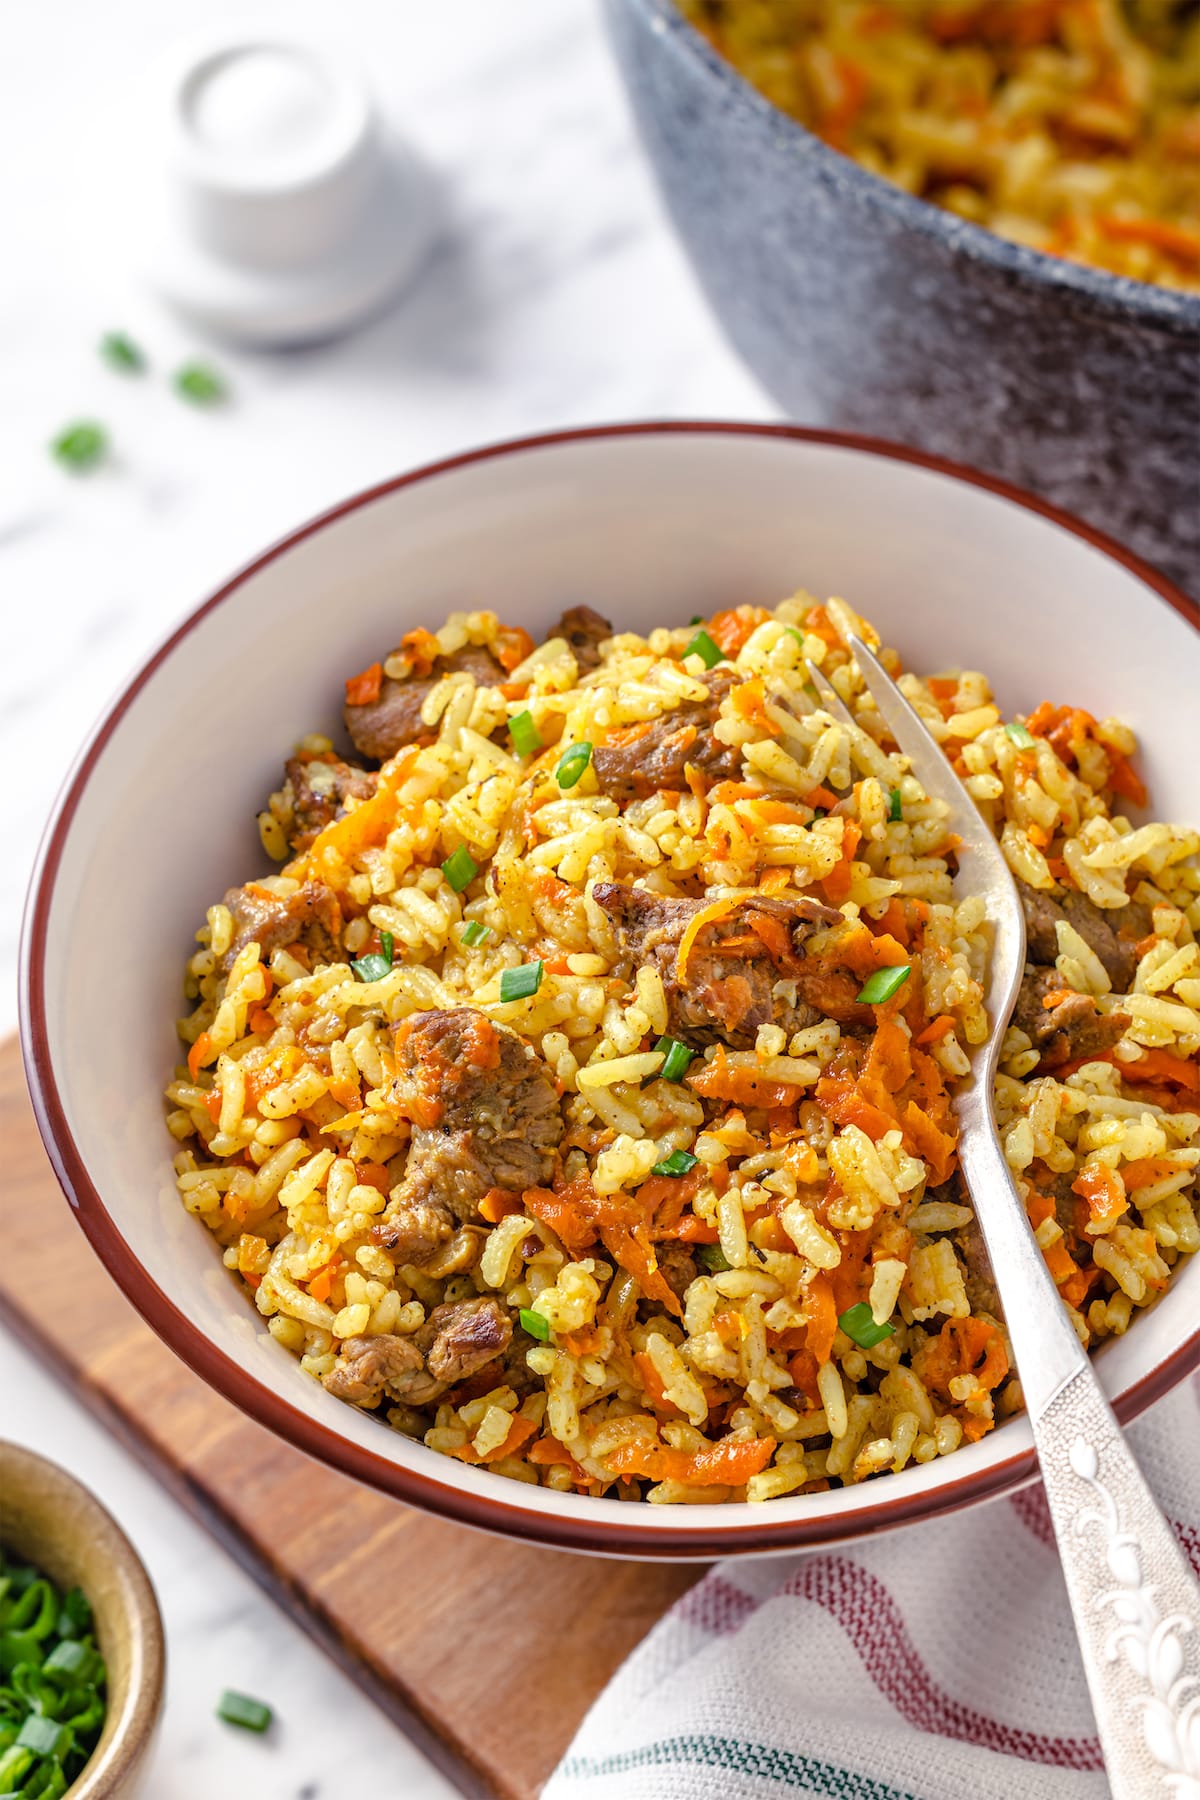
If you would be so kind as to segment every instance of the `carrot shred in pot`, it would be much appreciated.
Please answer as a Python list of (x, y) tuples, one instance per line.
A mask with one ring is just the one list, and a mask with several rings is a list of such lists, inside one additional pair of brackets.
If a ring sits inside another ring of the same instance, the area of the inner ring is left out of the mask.
[(776, 1439), (765, 1438), (744, 1442), (727, 1439), (693, 1452), (672, 1449), (663, 1445), (633, 1442), (617, 1446), (604, 1460), (612, 1471), (618, 1474), (693, 1485), (741, 1486), (766, 1466), (775, 1451)]

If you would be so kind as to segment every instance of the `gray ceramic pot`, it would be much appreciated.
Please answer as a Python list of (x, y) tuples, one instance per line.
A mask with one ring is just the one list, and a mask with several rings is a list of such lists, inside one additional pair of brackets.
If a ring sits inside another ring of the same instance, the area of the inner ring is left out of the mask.
[(668, 0), (604, 0), (611, 34), (640, 130), (670, 210), (713, 307), (734, 345), (789, 416), (902, 440), (1025, 485), (1123, 540), (1190, 590), (1200, 593), (1200, 298), (1127, 280), (1017, 246), (914, 198), (868, 173), (777, 111), (719, 57)]

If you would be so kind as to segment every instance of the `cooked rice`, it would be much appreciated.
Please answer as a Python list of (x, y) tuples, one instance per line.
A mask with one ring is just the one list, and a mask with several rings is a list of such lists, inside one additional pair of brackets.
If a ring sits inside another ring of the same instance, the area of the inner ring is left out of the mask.
[[(343, 922), (333, 961), (302, 939), (268, 956), (248, 942), (222, 973), (235, 928), (228, 905), (210, 905), (186, 974), (190, 1012), (178, 1028), (192, 1055), (166, 1088), (181, 1200), (209, 1229), (273, 1335), (315, 1379), (329, 1378), (352, 1341), (412, 1338), (437, 1305), (485, 1295), (540, 1316), (542, 1342), (517, 1329), (520, 1368), (485, 1369), (421, 1408), (374, 1395), (381, 1424), (518, 1481), (656, 1503), (768, 1499), (862, 1480), (951, 1453), (1020, 1408), (1020, 1390), (968, 1200), (954, 1181), (952, 1091), (989, 1029), (982, 1003), (986, 942), (982, 902), (952, 894), (953, 835), (891, 742), (834, 628), (854, 614), (800, 592), (770, 612), (746, 607), (707, 622), (736, 673), (714, 731), (741, 752), (743, 778), (619, 803), (600, 791), (594, 766), (566, 793), (553, 778), (563, 743), (602, 743), (695, 697), (702, 666), (682, 656), (694, 627), (617, 634), (585, 676), (562, 638), (532, 652), (501, 690), (452, 673), (434, 687), (421, 710), (429, 741), (384, 765), (385, 818), (367, 833), (356, 803), (256, 892), (285, 897), (317, 878), (336, 893)], [(1119, 996), (1078, 932), (1061, 933), (1058, 972), (1108, 1014), (1120, 1003), (1131, 1022), (1108, 1055), (1047, 1075), (1028, 1034), (1008, 1028), (995, 1098), (1005, 1152), (1079, 1336), (1091, 1346), (1123, 1332), (1200, 1243), (1195, 1205), (1200, 1146), (1200, 832), (1157, 822), (1134, 827), (1116, 808), (1137, 789), (1129, 730), (1071, 709), (1038, 708), (1029, 744), (1005, 730), (983, 673), (960, 671), (900, 682), (969, 784), (1018, 875), (1049, 894), (1079, 889), (1103, 908), (1150, 908), (1130, 996)], [(371, 1236), (404, 1174), (411, 1122), (391, 1104), (394, 1027), (430, 1009), (468, 1006), (520, 1034), (558, 1081), (565, 1126), (550, 1199), (587, 1193), (592, 1240), (573, 1252), (525, 1195), (468, 1222), (422, 1266), (399, 1262)], [(654, 966), (622, 982), (611, 924), (592, 890), (614, 880), (667, 895), (812, 894), (840, 908), (843, 922), (812, 937), (807, 954), (868, 968), (911, 957), (911, 978), (875, 1012), (866, 1063), (846, 1079), (846, 1032), (832, 1019), (792, 1032), (766, 1024), (752, 1049), (707, 1048), (680, 1081), (660, 1078), (668, 1002)], [(488, 611), (453, 615), (437, 637), (443, 652), (513, 637)], [(804, 659), (820, 665), (857, 719), (846, 728), (815, 705)], [(284, 787), (262, 813), (263, 844), (276, 852), (293, 826), (294, 796)], [(535, 995), (501, 1001), (501, 972), (540, 957), (545, 970)], [(526, 709), (548, 748), (523, 763), (503, 728)], [(362, 981), (349, 963), (378, 948), (392, 933), (396, 962)], [(462, 845), (481, 870), (459, 894), (441, 864)], [(852, 1306), (889, 1328), (880, 1342), (857, 1343), (844, 1322)], [(679, 1179), (651, 1173), (674, 1150), (698, 1159)], [(703, 1097), (691, 1082), (720, 1067), (726, 1098)], [(605, 1209), (634, 1206), (637, 1230), (607, 1228)], [(323, 768), (330, 740), (309, 736), (298, 754)], [(673, 1306), (661, 1274), (672, 1256), (685, 1273)], [(470, 921), (488, 928), (482, 943), (463, 941)]]
[(772, 103), (879, 176), (1018, 243), (1148, 282), (1192, 290), (1200, 288), (1200, 24), (1195, 8), (1153, 0), (679, 0), (685, 14)]

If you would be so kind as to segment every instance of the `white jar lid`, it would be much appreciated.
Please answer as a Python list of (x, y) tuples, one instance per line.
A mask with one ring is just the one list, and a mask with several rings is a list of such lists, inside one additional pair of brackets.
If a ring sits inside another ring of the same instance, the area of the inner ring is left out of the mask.
[(162, 88), (152, 166), (161, 171), (153, 206), (147, 271), (158, 293), (195, 323), (242, 342), (277, 346), (336, 335), (382, 305), (411, 277), (429, 249), (433, 231), (432, 185), (410, 150), (381, 127), (365, 87), (335, 56), (309, 42), (258, 32), (192, 47), (174, 59)]

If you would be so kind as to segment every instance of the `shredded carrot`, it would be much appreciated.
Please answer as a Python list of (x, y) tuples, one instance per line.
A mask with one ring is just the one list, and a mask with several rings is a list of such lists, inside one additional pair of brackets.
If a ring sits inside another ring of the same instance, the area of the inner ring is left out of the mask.
[(954, 1030), (956, 1022), (952, 1015), (942, 1014), (936, 1018), (918, 1034), (914, 1041), (920, 1046), (927, 1046), (940, 1041)]
[(838, 1316), (832, 1283), (827, 1273), (822, 1272), (815, 1276), (808, 1288), (805, 1305), (807, 1324), (807, 1347), (820, 1365), (831, 1359)]
[(604, 1459), (613, 1473), (662, 1481), (672, 1480), (687, 1485), (742, 1486), (769, 1463), (776, 1447), (776, 1439), (767, 1438), (747, 1441), (725, 1439), (693, 1452), (672, 1449), (662, 1445), (631, 1442), (619, 1445)]
[(770, 616), (762, 607), (744, 605), (733, 609), (718, 611), (708, 622), (706, 627), (708, 634), (729, 659), (735, 658), (754, 631), (761, 624), (767, 621)]
[(566, 1466), (577, 1483), (585, 1483), (587, 1479), (586, 1473), (556, 1437), (547, 1434), (534, 1441), (527, 1454), (527, 1459), (530, 1463), (542, 1466)]
[(495, 655), (506, 673), (510, 673), (531, 654), (535, 646), (531, 635), (519, 626), (502, 625), (497, 630), (494, 642)]
[(1148, 1081), (1164, 1082), (1200, 1094), (1200, 1062), (1195, 1058), (1184, 1059), (1164, 1049), (1149, 1049), (1134, 1063), (1116, 1064), (1123, 1079), (1135, 1085)]
[(378, 701), (380, 695), (383, 677), (382, 663), (375, 662), (362, 672), (345, 680), (345, 695), (347, 704), (354, 706), (371, 705)]
[(820, 884), (830, 905), (839, 906), (847, 897), (852, 882), (854, 854), (861, 839), (861, 829), (857, 823), (847, 820), (844, 825), (839, 863), (822, 879)]
[(634, 1354), (633, 1361), (641, 1379), (644, 1390), (654, 1410), (672, 1417), (679, 1417), (683, 1416), (679, 1408), (667, 1398), (658, 1372), (649, 1354), (643, 1351)]
[(586, 1326), (569, 1333), (563, 1333), (558, 1336), (558, 1343), (572, 1355), (581, 1356), (594, 1354), (601, 1343), (600, 1331), (595, 1326)]
[(356, 1181), (361, 1185), (374, 1187), (378, 1191), (386, 1194), (390, 1191), (392, 1179), (385, 1165), (370, 1161), (363, 1161), (355, 1164)]
[(1130, 1161), (1118, 1171), (1126, 1193), (1150, 1185), (1180, 1171), (1166, 1158), (1145, 1157)]
[(478, 1212), (485, 1221), (491, 1224), (497, 1224), (505, 1217), (523, 1210), (523, 1201), (522, 1196), (496, 1188), (491, 1188), (478, 1203)]
[(819, 1389), (817, 1381), (818, 1365), (815, 1355), (807, 1348), (802, 1347), (794, 1352), (788, 1359), (787, 1366), (794, 1385), (815, 1405), (819, 1404)]
[(971, 1374), (982, 1387), (993, 1390), (1008, 1374), (1009, 1362), (1003, 1334), (997, 1325), (981, 1317), (946, 1320), (936, 1340), (930, 1337), (913, 1358), (914, 1367), (924, 1384), (946, 1398), (950, 1398), (950, 1380), (964, 1374)]
[(683, 1215), (670, 1229), (656, 1227), (651, 1234), (653, 1238), (672, 1239), (690, 1243), (703, 1244), (712, 1244), (719, 1241), (719, 1233), (716, 1226), (708, 1223), (693, 1213)]
[(725, 1100), (740, 1106), (763, 1107), (781, 1107), (795, 1098), (795, 1089), (790, 1084), (765, 1077), (752, 1067), (731, 1066), (723, 1047), (718, 1046), (712, 1059), (698, 1072), (685, 1078), (687, 1085), (704, 1097)]
[(498, 1445), (481, 1456), (470, 1442), (448, 1453), (467, 1464), (491, 1463), (515, 1454), (525, 1442), (537, 1432), (538, 1428), (534, 1421), (517, 1415), (513, 1419), (505, 1439)]
[(1105, 744), (1104, 748), (1109, 766), (1109, 788), (1138, 807), (1146, 806), (1148, 799), (1147, 790), (1124, 754)]
[(345, 1264), (345, 1260), (340, 1254), (336, 1254), (311, 1276), (307, 1284), (308, 1293), (314, 1299), (323, 1304), (328, 1302), (333, 1285), (339, 1271)]
[(1052, 1010), (1073, 997), (1074, 991), (1067, 988), (1057, 988), (1045, 994), (1042, 999), (1042, 1006), (1044, 1010)]
[(760, 877), (758, 885), (760, 892), (769, 895), (774, 895), (780, 893), (790, 885), (790, 871), (785, 867), (771, 867), (764, 870)]
[(365, 848), (381, 842), (397, 823), (396, 792), (407, 778), (419, 754), (418, 746), (409, 746), (382, 770), (378, 787), (372, 795), (329, 823), (320, 831), (305, 855), (287, 866), (287, 873), (302, 875), (312, 871), (331, 885), (336, 885), (340, 864)]
[(623, 1269), (633, 1276), (646, 1299), (658, 1301), (677, 1316), (682, 1316), (681, 1301), (659, 1270), (656, 1256), (645, 1226), (602, 1226), (600, 1235), (605, 1247)]
[(685, 981), (688, 958), (700, 933), (706, 926), (715, 922), (735, 911), (741, 902), (736, 898), (727, 898), (714, 902), (697, 912), (688, 923), (681, 938), (676, 959), (675, 980), (681, 984)]
[(1114, 1170), (1105, 1165), (1093, 1163), (1085, 1167), (1071, 1185), (1073, 1191), (1085, 1200), (1093, 1223), (1106, 1223), (1120, 1217), (1127, 1208), (1126, 1190), (1122, 1180)]
[(219, 1089), (214, 1088), (203, 1096), (203, 1104), (210, 1118), (214, 1125), (218, 1123), (222, 1105), (222, 1095)]
[(213, 1056), (213, 1047), (211, 1037), (207, 1031), (202, 1031), (189, 1050), (187, 1057), (187, 1065), (193, 1081), (197, 1080), (201, 1067), (205, 1066)]
[(252, 1033), (269, 1035), (275, 1031), (276, 1021), (267, 1008), (261, 1005), (249, 1010), (247, 1017), (247, 1023)]
[(819, 638), (830, 648), (841, 649), (841, 640), (837, 630), (824, 605), (819, 604), (809, 609), (804, 618), (804, 629)]
[(560, 1194), (544, 1188), (532, 1188), (525, 1191), (522, 1197), (526, 1210), (551, 1228), (561, 1240), (565, 1248), (573, 1253), (587, 1248), (596, 1242), (597, 1234), (595, 1225), (579, 1208), (567, 1193)]
[(1146, 243), (1175, 259), (1200, 266), (1200, 232), (1172, 221), (1160, 219), (1135, 219), (1109, 215), (1099, 215), (1094, 222), (1107, 237), (1119, 241)]

